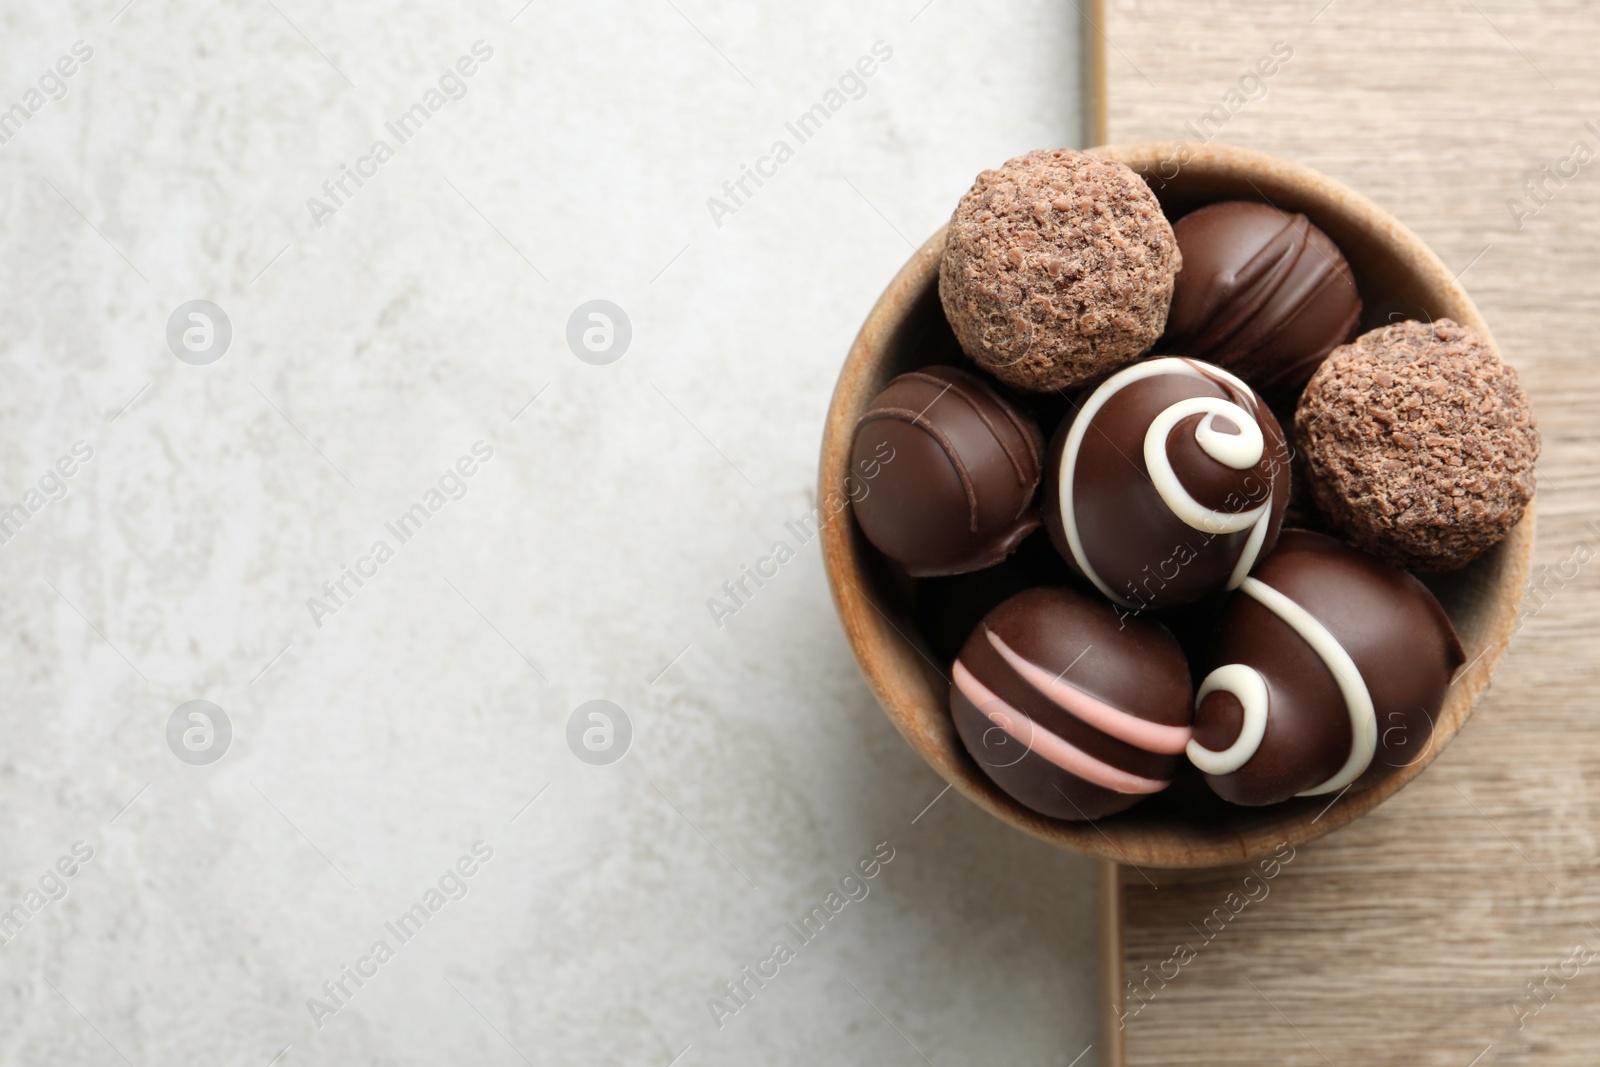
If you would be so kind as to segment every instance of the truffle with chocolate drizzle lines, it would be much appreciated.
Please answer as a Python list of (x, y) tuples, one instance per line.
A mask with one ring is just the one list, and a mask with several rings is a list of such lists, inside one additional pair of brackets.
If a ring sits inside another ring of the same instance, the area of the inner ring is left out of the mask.
[(1185, 266), (1176, 280), (1165, 340), (1169, 350), (1224, 366), (1271, 396), (1295, 396), (1328, 353), (1351, 336), (1360, 318), (1361, 302), (1349, 268), (1336, 243), (1305, 217), (1260, 202), (1230, 201), (1207, 205), (1185, 216), (1173, 226)]
[(1186, 751), (1213, 790), (1226, 801), (1251, 806), (1368, 787), (1423, 756), (1431, 743), (1433, 726), (1453, 674), (1466, 658), (1451, 623), (1433, 594), (1413, 576), (1332, 538), (1305, 531), (1285, 531), (1277, 547), (1230, 598), (1219, 620), (1209, 662), (1215, 665), (1197, 690), (1194, 736)]
[(1042, 469), (1043, 438), (1034, 421), (982, 379), (952, 366), (931, 366), (895, 377), (873, 400), (857, 425), (852, 445), (852, 481), (846, 487), (858, 525), (870, 542), (916, 577), (960, 574), (1000, 564), (1040, 522), (1034, 501)]
[(1277, 538), (1289, 492), (1290, 471), (1287, 445), (1276, 418), (1247, 384), (1220, 368), (1187, 358), (1157, 358), (1130, 364), (1080, 399), (1076, 413), (1062, 424), (1049, 448), (1045, 484), (1044, 520), (1058, 549), (1072, 567), (1118, 606), (1135, 611), (1185, 604), (1213, 592), (1236, 588)]

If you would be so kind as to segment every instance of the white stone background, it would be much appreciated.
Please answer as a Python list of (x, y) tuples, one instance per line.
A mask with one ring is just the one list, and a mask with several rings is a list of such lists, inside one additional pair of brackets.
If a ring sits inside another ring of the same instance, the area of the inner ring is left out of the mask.
[[(0, 508), (18, 500), (79, 439), (95, 457), (1, 549), (0, 910), (16, 904), (75, 840), (95, 855), (0, 951), (0, 1062), (8, 1064), (814, 1064), (1070, 1064), (1094, 1038), (1091, 866), (1007, 831), (953, 795), (916, 818), (942, 787), (875, 709), (835, 623), (814, 541), (720, 631), (705, 602), (810, 509), (822, 418), (842, 354), (882, 285), (985, 165), (1079, 137), (1072, 8), (951, 0), (761, 6), (675, 0), (560, 5), (513, 0), (325, 5), (302, 0), (6, 0), (0, 7), (0, 107), (10, 107), (79, 39), (95, 54), (0, 153)], [(720, 1031), (706, 1002), (880, 841), (896, 858), (828, 930)], [(880, 39), (895, 50), (867, 87), (720, 229), (704, 203)], [(305, 1003), (480, 838), (495, 856), (338, 1014), (317, 1028)], [(314, 627), (306, 603), (480, 438), (495, 458), (334, 617)], [(494, 55), (451, 102), (320, 230), (305, 203), (479, 39)], [(582, 764), (564, 740), (568, 714), (593, 697), (617, 701), (635, 725), (631, 750), (613, 767)], [(199, 697), (225, 708), (236, 734), (221, 762), (193, 768), (168, 751), (164, 727), (177, 705)], [(203, 368), (174, 359), (163, 334), (173, 308), (197, 297), (223, 306), (235, 332), (225, 357)], [(597, 296), (626, 309), (635, 337), (620, 362), (591, 367), (566, 349), (568, 314)]]

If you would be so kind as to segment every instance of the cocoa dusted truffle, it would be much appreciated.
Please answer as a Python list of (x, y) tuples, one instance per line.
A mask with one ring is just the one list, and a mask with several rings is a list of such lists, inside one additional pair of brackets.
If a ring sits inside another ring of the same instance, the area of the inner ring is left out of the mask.
[(1217, 624), (1208, 673), (1199, 686), (1190, 756), (1216, 794), (1233, 803), (1253, 806), (1368, 787), (1425, 755), (1452, 675), (1466, 658), (1451, 623), (1432, 593), (1413, 576), (1322, 534), (1285, 530), (1276, 549), (1229, 599)]
[(1290, 462), (1284, 436), (1273, 414), (1246, 384), (1219, 368), (1183, 357), (1142, 360), (1114, 374), (1080, 400), (1077, 412), (1058, 430), (1049, 448), (1043, 512), (1052, 539), (1067, 562), (1113, 602), (1134, 611), (1180, 605), (1237, 585), (1276, 541), (1289, 492)]
[(1034, 502), (1041, 474), (1043, 442), (1038, 426), (989, 384), (954, 367), (933, 366), (895, 377), (871, 403), (857, 426), (852, 446), (852, 469), (875, 472), (852, 496), (854, 515), (868, 541), (916, 577), (957, 574), (999, 564), (1040, 522)]
[(1332, 349), (1350, 338), (1360, 318), (1361, 304), (1348, 264), (1336, 244), (1302, 214), (1292, 214), (1266, 204), (1244, 201), (1209, 204), (1181, 218), (1173, 227), (1185, 268), (1177, 278), (1165, 338), (1176, 354), (1198, 358), (1232, 371), (1258, 390), (1274, 395), (1297, 393)]
[(1486, 339), (1446, 318), (1430, 323), (1407, 321), (1377, 329), (1334, 351), (1311, 378), (1296, 410), (1295, 425), (1313, 495), (1325, 518), (1359, 547), (1410, 568), (1437, 572), (1458, 569), (1504, 538), (1521, 517), (1535, 487), (1534, 465), (1541, 446), (1528, 399), (1513, 368), (1503, 362)]
[(1120, 366), (1145, 352), (1161, 336), (1181, 259), (1171, 228), (1145, 182), (1126, 165), (1071, 150), (1035, 151), (980, 174), (952, 215), (939, 272), (939, 294), (946, 315), (965, 353), (1005, 383), (1024, 390), (1043, 392), (1071, 387)]
[(997, 786), (1024, 806), (1050, 817), (1071, 820), (1091, 819), (1119, 812), (1167, 786), (1191, 737), (1191, 687), (1187, 663), (1176, 640), (1160, 624), (1140, 619), (1122, 619), (1104, 602), (1062, 587), (1039, 587), (1017, 594), (986, 615), (963, 647), (952, 668), (951, 707), (956, 728), (967, 750)]

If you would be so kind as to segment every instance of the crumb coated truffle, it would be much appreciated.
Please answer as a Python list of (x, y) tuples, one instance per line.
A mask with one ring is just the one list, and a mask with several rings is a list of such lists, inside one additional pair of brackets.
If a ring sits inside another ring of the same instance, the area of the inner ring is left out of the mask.
[(953, 214), (940, 267), (939, 292), (944, 311), (962, 347), (979, 365), (1013, 387), (1038, 392), (1064, 389), (1114, 369), (1146, 352), (1162, 334), (1181, 258), (1171, 227), (1145, 182), (1126, 165), (1069, 149), (1031, 152), (980, 174)]
[(1403, 565), (1428, 572), (1458, 569), (1504, 538), (1520, 518), (1534, 491), (1534, 466), (1541, 445), (1529, 402), (1516, 374), (1478, 333), (1442, 318), (1432, 323), (1407, 321), (1374, 330), (1334, 350), (1310, 379), (1294, 417), (1313, 494), (1324, 516), (1358, 546)]

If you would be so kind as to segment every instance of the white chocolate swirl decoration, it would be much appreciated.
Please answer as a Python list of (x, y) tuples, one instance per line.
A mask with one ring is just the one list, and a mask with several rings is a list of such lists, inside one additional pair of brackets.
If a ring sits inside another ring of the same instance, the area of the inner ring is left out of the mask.
[(1425, 585), (1410, 574), (1334, 538), (1310, 531), (1288, 530), (1216, 614), (1198, 695), (1193, 697), (1190, 760), (1204, 773), (1207, 787), (1224, 800), (1247, 806), (1278, 804), (1299, 796), (1327, 800), (1371, 785), (1427, 756), (1454, 671), (1467, 659), (1444, 608)]
[[(1320, 659), (1335, 681), (1350, 719), (1352, 744), (1344, 765), (1327, 781), (1297, 795), (1316, 796), (1343, 790), (1368, 770), (1375, 755), (1378, 737), (1378, 722), (1372, 697), (1357, 665), (1338, 639), (1319, 621), (1287, 595), (1257, 579), (1246, 577), (1241, 584), (1241, 591), (1259, 603), (1290, 627)], [(1238, 771), (1258, 752), (1271, 712), (1267, 685), (1259, 672), (1247, 665), (1234, 663), (1217, 667), (1203, 680), (1196, 696), (1195, 708), (1212, 692), (1221, 690), (1232, 694), (1243, 707), (1243, 722), (1237, 739), (1221, 753), (1208, 749), (1193, 739), (1186, 748), (1191, 762), (1206, 774), (1223, 775)]]
[(1265, 680), (1257, 670), (1245, 664), (1228, 664), (1215, 669), (1203, 680), (1195, 698), (1196, 709), (1212, 692), (1221, 691), (1233, 695), (1240, 703), (1244, 714), (1239, 734), (1229, 747), (1221, 751), (1212, 751), (1193, 738), (1187, 743), (1186, 752), (1192, 764), (1206, 774), (1223, 775), (1238, 771), (1256, 754), (1264, 736), (1269, 710), (1269, 695)]
[[(1205, 535), (1204, 545), (1221, 535), (1249, 532), (1219, 588), (1237, 589), (1261, 556), (1273, 523), (1275, 504), (1280, 508), (1284, 494), (1270, 491), (1279, 459), (1273, 455), (1260, 502), (1239, 511), (1220, 510), (1198, 501), (1172, 463), (1172, 433), (1184, 420), (1199, 416), (1192, 435), (1200, 453), (1225, 468), (1244, 474), (1269, 458), (1260, 419), (1270, 418), (1249, 386), (1224, 370), (1184, 358), (1164, 357), (1137, 362), (1107, 379), (1088, 396), (1068, 429), (1059, 466), (1057, 493), (1061, 530), (1069, 556), (1081, 573), (1105, 596), (1126, 608), (1147, 608), (1107, 576), (1086, 548), (1074, 491), (1079, 474), (1080, 454), (1097, 416), (1118, 394), (1139, 382), (1160, 376), (1185, 376), (1234, 394), (1250, 406), (1216, 395), (1197, 395), (1177, 400), (1158, 412), (1145, 427), (1139, 456), (1150, 485), (1162, 505), (1187, 528)], [(1282, 441), (1274, 420), (1275, 444)]]

